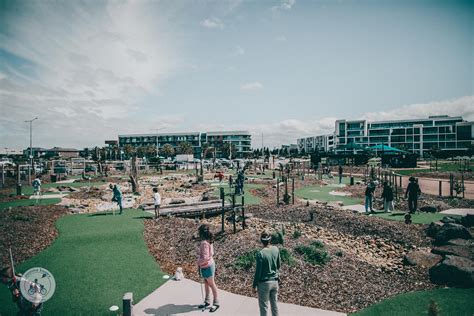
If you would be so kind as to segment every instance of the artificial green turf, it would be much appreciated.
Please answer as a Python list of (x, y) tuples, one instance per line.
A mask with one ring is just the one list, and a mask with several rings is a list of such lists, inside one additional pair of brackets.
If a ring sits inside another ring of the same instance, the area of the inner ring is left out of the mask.
[(427, 311), (431, 301), (434, 300), (438, 305), (440, 311), (439, 316), (470, 316), (474, 315), (474, 288), (468, 289), (447, 288), (445, 289), (438, 289), (426, 291), (414, 292), (402, 294), (382, 301), (352, 315), (357, 316), (376, 316), (380, 315), (395, 316), (411, 316), (428, 315)]
[[(244, 199), (245, 205), (257, 205), (261, 203), (261, 198), (258, 197), (251, 194), (249, 190), (252, 189), (259, 188), (263, 187), (263, 185), (257, 184), (244, 184)], [(229, 187), (226, 183), (221, 185), (216, 187), (214, 191), (214, 196), (219, 196), (220, 192), (219, 187), (223, 187), (227, 195), (230, 191)], [(236, 204), (240, 204), (241, 202), (241, 196), (236, 196)]]
[[(422, 224), (429, 224), (432, 222), (441, 220), (443, 217), (447, 216), (447, 214), (435, 213), (431, 213), (422, 212), (418, 213), (412, 214), (412, 219), (411, 217), (413, 223)], [(407, 213), (401, 212), (394, 212), (392, 213), (375, 213), (374, 216), (380, 217), (389, 220), (404, 221), (404, 215)], [(455, 215), (448, 215), (451, 217), (458, 217)]]
[[(143, 239), (143, 216), (149, 217), (142, 211), (126, 209), (124, 215), (98, 214), (67, 215), (58, 220), (57, 225), (59, 236), (53, 244), (39, 254), (15, 268), (19, 272), (23, 272), (32, 267), (42, 267), (48, 269), (54, 276), (57, 284), (54, 296), (45, 303), (43, 315), (108, 315), (108, 308), (112, 305), (122, 306), (121, 300), (125, 292), (132, 292), (136, 303), (164, 283), (163, 274), (154, 259), (149, 253)], [(3, 285), (0, 289), (0, 314), (9, 315), (14, 313), (15, 307), (11, 302), (11, 296)]]
[[(106, 182), (75, 182), (71, 183), (46, 183), (42, 184), (41, 188), (44, 194), (45, 193), (44, 191), (49, 188), (55, 188), (61, 186), (73, 187), (76, 188), (81, 187), (96, 186), (100, 186), (106, 184)], [(32, 186), (26, 185), (25, 184), (22, 188), (22, 194), (27, 195), (31, 195), (33, 194), (33, 190)], [(11, 194), (15, 193), (17, 189), (12, 189)]]
[(11, 207), (23, 206), (44, 205), (50, 205), (59, 203), (62, 200), (59, 198), (52, 198), (50, 199), (40, 199), (39, 198), (38, 203), (36, 199), (24, 199), (5, 202), (0, 202), (0, 210), (5, 209)]
[(329, 192), (336, 190), (336, 186), (324, 185), (317, 185), (315, 186), (308, 186), (300, 188), (295, 191), (295, 195), (301, 198), (311, 200), (316, 200), (328, 202), (336, 201), (340, 201), (344, 203), (344, 205), (348, 205), (361, 204), (362, 200), (358, 198), (354, 198), (349, 196), (338, 196), (329, 194)]

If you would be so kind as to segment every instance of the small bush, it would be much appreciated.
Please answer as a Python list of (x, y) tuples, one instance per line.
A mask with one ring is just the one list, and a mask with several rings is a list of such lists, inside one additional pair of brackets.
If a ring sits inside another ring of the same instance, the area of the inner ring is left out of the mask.
[(260, 250), (256, 249), (245, 253), (237, 258), (233, 266), (239, 269), (249, 270), (250, 269), (254, 266), (255, 262), (255, 257), (257, 253)]
[(295, 248), (295, 251), (300, 254), (304, 256), (305, 261), (306, 261), (311, 264), (316, 265), (323, 265), (327, 263), (330, 259), (330, 257), (327, 252), (324, 248), (320, 248), (310, 245), (311, 246), (300, 245)]
[(294, 259), (292, 256), (290, 251), (285, 248), (280, 248), (280, 258), (282, 262), (282, 263), (286, 264), (290, 266), (294, 264)]
[(313, 241), (310, 245), (316, 248), (324, 248), (324, 244), (323, 241), (319, 240), (314, 240), (316, 241)]
[(339, 249), (335, 252), (335, 254), (336, 256), (341, 257), (344, 255), (343, 251)]
[(271, 244), (275, 245), (278, 244), (284, 244), (284, 237), (282, 232), (278, 231), (277, 232), (272, 234), (271, 237)]
[(301, 231), (298, 229), (299, 230), (294, 230), (293, 235), (292, 234), (293, 239), (297, 239), (301, 237), (302, 235)]

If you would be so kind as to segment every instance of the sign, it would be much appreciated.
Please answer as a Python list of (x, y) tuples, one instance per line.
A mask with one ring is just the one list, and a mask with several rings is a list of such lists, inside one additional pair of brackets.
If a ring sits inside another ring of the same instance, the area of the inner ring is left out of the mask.
[(42, 303), (50, 299), (54, 294), (56, 285), (55, 280), (52, 274), (48, 270), (38, 267), (33, 268), (25, 272), (20, 281), (20, 290), (23, 297), (27, 300), (33, 303), (37, 304)]

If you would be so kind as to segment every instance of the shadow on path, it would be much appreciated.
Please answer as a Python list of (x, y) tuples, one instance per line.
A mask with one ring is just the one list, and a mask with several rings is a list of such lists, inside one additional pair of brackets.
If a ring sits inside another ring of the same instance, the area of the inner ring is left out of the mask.
[(168, 304), (158, 307), (157, 309), (151, 308), (145, 309), (144, 312), (148, 315), (162, 316), (167, 315), (173, 315), (183, 313), (188, 313), (194, 311), (198, 311), (198, 305), (182, 305)]

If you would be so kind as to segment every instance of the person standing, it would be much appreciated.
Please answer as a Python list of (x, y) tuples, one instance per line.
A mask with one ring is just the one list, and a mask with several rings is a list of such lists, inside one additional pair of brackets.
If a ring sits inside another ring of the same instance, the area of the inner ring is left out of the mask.
[(340, 164), (338, 170), (339, 180), (339, 184), (343, 183), (342, 182), (343, 174), (343, 169), (341, 165)]
[(366, 213), (372, 212), (373, 212), (372, 201), (373, 203), (373, 195), (375, 190), (375, 186), (373, 182), (371, 181), (370, 181), (367, 186), (365, 192), (365, 211)]
[(407, 187), (405, 194), (406, 199), (408, 195), (408, 204), (409, 212), (411, 213), (415, 213), (417, 209), (417, 203), (420, 193), (421, 195), (421, 190), (415, 178), (410, 176), (409, 180), (410, 182)]
[(156, 188), (153, 188), (153, 192), (154, 192), (153, 196), (154, 204), (155, 216), (155, 220), (157, 220), (159, 216), (159, 212), (161, 204), (161, 196), (159, 192), (158, 193), (158, 188), (154, 187)]
[(394, 199), (393, 191), (392, 187), (389, 185), (387, 181), (384, 181), (383, 186), (382, 198), (384, 202), (384, 211), (389, 213), (394, 210), (393, 197)]
[(210, 293), (212, 290), (213, 300), (213, 304), (210, 309), (210, 312), (215, 312), (220, 306), (218, 299), (218, 289), (215, 283), (215, 278), (214, 280), (216, 266), (213, 258), (214, 252), (213, 244), (214, 236), (210, 229), (210, 225), (204, 224), (199, 227), (198, 231), (201, 242), (199, 247), (198, 256), (198, 268), (200, 276), (204, 279), (205, 289), (205, 299), (203, 303), (197, 307), (201, 309), (207, 308), (210, 304)]
[(41, 194), (41, 176), (39, 175), (37, 175), (35, 179), (32, 183), (33, 190), (33, 194), (37, 199)]
[(112, 201), (117, 203), (118, 205), (120, 210), (119, 215), (121, 215), (123, 210), (122, 201), (122, 193), (119, 188), (118, 185), (114, 184), (110, 184), (109, 186), (113, 191), (113, 196)]
[(277, 304), (279, 285), (278, 283), (279, 279), (279, 270), (281, 266), (281, 262), (279, 249), (277, 247), (269, 245), (271, 237), (269, 233), (265, 232), (262, 232), (260, 238), (264, 248), (256, 254), (256, 268), (253, 283), (253, 288), (254, 292), (258, 292), (258, 297), (260, 316), (266, 316), (268, 308), (268, 301), (270, 301), (272, 316), (278, 316), (278, 308)]

